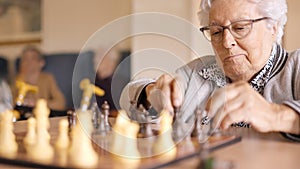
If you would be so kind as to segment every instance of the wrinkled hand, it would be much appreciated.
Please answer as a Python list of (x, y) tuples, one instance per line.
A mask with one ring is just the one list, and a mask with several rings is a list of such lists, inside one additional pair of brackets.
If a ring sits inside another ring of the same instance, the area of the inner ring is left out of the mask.
[(280, 105), (274, 104), (267, 101), (246, 82), (236, 82), (216, 91), (209, 102), (210, 103), (207, 108), (211, 115), (215, 115), (213, 122), (213, 126), (216, 127), (221, 126), (219, 127), (223, 129), (227, 129), (232, 123), (241, 122), (246, 122), (250, 123), (252, 127), (261, 132), (268, 132), (276, 130), (276, 125), (278, 118), (278, 110), (280, 109)]
[(153, 84), (149, 84), (146, 88), (147, 99), (156, 110), (161, 111), (162, 109), (166, 109), (170, 112), (174, 112), (174, 107), (178, 107), (182, 104), (183, 98), (182, 93), (179, 82), (179, 78), (177, 77), (172, 77), (167, 74), (163, 74), (165, 75), (160, 76), (158, 80), (154, 83)]

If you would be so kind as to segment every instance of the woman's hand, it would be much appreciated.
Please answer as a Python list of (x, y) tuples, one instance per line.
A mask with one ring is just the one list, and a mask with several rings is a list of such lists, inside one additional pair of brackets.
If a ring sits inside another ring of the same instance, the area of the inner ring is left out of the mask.
[(171, 77), (171, 76), (167, 74), (163, 74), (155, 83), (151, 84), (148, 85), (145, 89), (147, 95), (147, 99), (156, 110), (161, 111), (162, 109), (166, 109), (170, 112), (174, 112), (174, 107), (179, 107), (182, 103), (183, 98), (181, 90), (179, 83), (178, 84), (179, 80), (178, 78)]
[(217, 127), (219, 126), (223, 129), (227, 129), (232, 123), (241, 122), (245, 122), (250, 123), (252, 127), (261, 132), (279, 131), (293, 133), (298, 134), (300, 129), (299, 128), (299, 115), (292, 109), (287, 106), (278, 104), (271, 103), (267, 101), (246, 82), (236, 82), (217, 91), (212, 97), (209, 103), (208, 109), (211, 114), (215, 116), (213, 122), (213, 126)]

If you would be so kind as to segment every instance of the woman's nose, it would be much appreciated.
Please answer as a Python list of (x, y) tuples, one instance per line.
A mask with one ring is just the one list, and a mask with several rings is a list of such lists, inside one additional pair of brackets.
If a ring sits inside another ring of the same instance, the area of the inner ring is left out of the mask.
[(223, 36), (222, 40), (223, 42), (223, 46), (226, 48), (231, 48), (237, 44), (235, 39), (229, 30), (225, 29), (223, 32)]

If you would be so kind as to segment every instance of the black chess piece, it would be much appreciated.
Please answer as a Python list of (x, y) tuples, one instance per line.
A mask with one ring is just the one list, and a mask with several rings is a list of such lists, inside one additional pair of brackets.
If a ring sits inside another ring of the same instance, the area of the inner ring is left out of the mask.
[(110, 107), (107, 101), (104, 101), (104, 102), (101, 107), (102, 113), (102, 114), (104, 117), (104, 121), (105, 131), (110, 131), (111, 129), (111, 124), (109, 122), (109, 117), (108, 119), (109, 115)]
[(151, 118), (152, 117), (148, 116), (146, 118), (146, 123), (144, 123), (145, 129), (144, 127), (143, 137), (147, 138), (148, 137), (152, 137), (154, 135), (152, 130), (151, 123)]
[(100, 117), (101, 113), (98, 108), (97, 102), (94, 102), (91, 107), (92, 115), (92, 122), (94, 129), (98, 129), (100, 124)]
[(76, 125), (76, 115), (77, 115), (76, 111), (72, 110), (68, 110), (70, 111), (67, 111), (67, 115), (69, 124), (69, 131), (71, 131), (73, 127), (77, 126)]
[(198, 137), (200, 135), (201, 131), (201, 124), (202, 126), (201, 122), (201, 118), (202, 120), (201, 115), (201, 111), (197, 110), (196, 109), (195, 115), (195, 119), (194, 128), (191, 134), (192, 137)]
[(180, 112), (180, 108), (174, 108), (173, 126), (173, 139), (176, 141), (183, 139), (185, 135), (184, 126), (185, 124), (182, 118), (182, 113)]
[(144, 108), (142, 104), (140, 104), (138, 108), (138, 109), (132, 107), (131, 110), (131, 119), (138, 122), (140, 126), (140, 131), (139, 129), (138, 137), (144, 138), (153, 136), (153, 134), (151, 124), (151, 120), (152, 120), (150, 116), (149, 117), (149, 112)]

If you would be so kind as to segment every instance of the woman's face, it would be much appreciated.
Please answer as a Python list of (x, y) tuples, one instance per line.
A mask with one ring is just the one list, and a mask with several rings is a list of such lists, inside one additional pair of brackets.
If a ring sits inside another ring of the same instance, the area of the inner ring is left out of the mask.
[[(240, 81), (238, 80), (248, 81), (259, 71), (261, 70), (266, 63), (270, 55), (272, 47), (276, 37), (276, 27), (267, 28), (267, 20), (262, 20), (254, 23), (251, 32), (247, 36), (241, 39), (237, 39), (232, 36), (228, 29), (225, 29), (223, 33), (223, 39), (219, 42), (211, 42), (217, 56), (218, 64), (220, 64), (223, 68), (227, 77), (228, 77), (233, 81)], [(251, 3), (246, 0), (215, 0), (212, 5), (209, 15), (209, 21), (210, 25), (216, 25), (226, 26), (236, 21), (248, 19), (256, 19), (266, 17), (259, 14), (257, 10), (257, 4)]]

